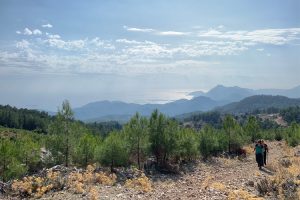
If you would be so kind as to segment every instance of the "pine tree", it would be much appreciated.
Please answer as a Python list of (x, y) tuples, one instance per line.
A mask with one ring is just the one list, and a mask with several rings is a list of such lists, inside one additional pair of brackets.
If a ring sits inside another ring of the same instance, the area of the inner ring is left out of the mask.
[(64, 157), (64, 162), (66, 167), (68, 167), (69, 166), (71, 149), (73, 147), (71, 146), (72, 140), (72, 135), (73, 137), (75, 136), (71, 134), (74, 132), (72, 122), (74, 118), (73, 117), (73, 112), (71, 108), (70, 104), (68, 100), (65, 100), (62, 104), (62, 109), (58, 109), (58, 113), (57, 113), (55, 121), (50, 125), (49, 130), (50, 134), (52, 134), (52, 136), (48, 138), (48, 145), (46, 146), (52, 150), (54, 155), (57, 156), (56, 159), (58, 161), (60, 160), (59, 155), (62, 153)]
[(231, 145), (232, 139), (231, 139), (236, 123), (235, 119), (230, 115), (226, 115), (224, 120), (223, 123), (223, 127), (228, 137), (228, 151), (230, 154), (231, 150)]
[(259, 139), (259, 134), (260, 136), (259, 131), (260, 131), (259, 129), (259, 125), (255, 117), (253, 116), (249, 116), (248, 118), (244, 129), (245, 129), (247, 135), (251, 137), (251, 141), (254, 142), (258, 139)]
[(134, 117), (132, 117), (129, 123), (125, 126), (126, 140), (127, 140), (131, 155), (136, 157), (136, 162), (138, 166), (139, 169), (141, 169), (141, 161), (142, 159), (145, 155), (147, 150), (148, 144), (148, 122), (147, 118), (143, 117), (141, 117), (137, 112)]

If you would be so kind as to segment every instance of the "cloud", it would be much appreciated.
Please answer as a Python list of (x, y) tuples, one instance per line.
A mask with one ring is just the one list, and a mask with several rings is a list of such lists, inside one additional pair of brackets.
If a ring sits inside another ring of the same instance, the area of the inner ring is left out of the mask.
[(28, 48), (30, 44), (28, 41), (23, 39), (22, 41), (16, 43), (16, 47), (22, 49)]
[(75, 40), (65, 41), (61, 39), (53, 38), (49, 38), (51, 39), (47, 39), (45, 42), (49, 44), (50, 47), (53, 47), (66, 50), (71, 50), (82, 49), (85, 45), (85, 41), (83, 40)]
[(32, 35), (33, 34), (31, 30), (29, 28), (25, 28), (23, 32), (24, 35)]
[(141, 42), (135, 40), (121, 39), (117, 39), (116, 42), (118, 43), (133, 44), (141, 44)]
[(21, 34), (21, 32), (20, 31), (16, 31), (16, 34)]
[(277, 45), (282, 45), (286, 44), (291, 41), (300, 38), (300, 28), (290, 28), (288, 29), (262, 29), (250, 31), (238, 30), (240, 31), (222, 31), (211, 29), (207, 31), (201, 31), (198, 33), (198, 37), (205, 37), (219, 39), (225, 39), (244, 42), (250, 42), (249, 45), (252, 45), (258, 43)]
[(101, 38), (96, 37), (91, 40), (87, 40), (86, 43), (93, 46), (97, 48), (105, 49), (114, 50), (115, 48), (115, 46), (109, 41), (99, 39)]
[(124, 26), (122, 27), (128, 31), (137, 32), (151, 32), (156, 31), (154, 29), (144, 28), (138, 28), (132, 27)]
[[(23, 39), (16, 44), (17, 49), (10, 53), (6, 53), (6, 60), (0, 63), (0, 64), (13, 66), (22, 70), (46, 73), (109, 73), (118, 74), (153, 73), (170, 72), (180, 74), (187, 72), (189, 70), (198, 70), (198, 67), (204, 67), (205, 61), (199, 60), (199, 56), (206, 56), (217, 55), (221, 56), (230, 55), (235, 55), (248, 49), (237, 42), (213, 41), (195, 41), (178, 44), (163, 44), (145, 40), (146, 41), (131, 40), (124, 38), (113, 41), (103, 40), (97, 37), (91, 39), (65, 40), (64, 39), (47, 35), (51, 37), (33, 39), (29, 41)], [(52, 48), (58, 49), (53, 51), (48, 50)]]
[(187, 35), (191, 34), (187, 32), (171, 31), (161, 31), (150, 28), (140, 28), (124, 26), (122, 27), (128, 31), (135, 32), (139, 32), (152, 33), (157, 35), (166, 36), (179, 36)]
[(42, 35), (42, 31), (38, 30), (40, 29), (36, 29), (31, 32), (35, 35)]
[(56, 34), (52, 35), (53, 34), (46, 33), (47, 36), (51, 39), (60, 39), (61, 38), (60, 35)]
[(45, 24), (41, 26), (44, 28), (52, 28), (54, 26), (52, 25), (48, 23), (49, 24)]
[[(41, 31), (38, 29), (30, 30), (29, 28), (25, 28), (23, 32), (23, 35), (42, 35), (42, 31)], [(17, 34), (21, 34), (21, 32), (20, 31), (16, 31)]]
[(163, 31), (155, 33), (158, 35), (167, 36), (181, 36), (188, 35), (191, 33), (185, 32), (171, 31)]
[[(152, 41), (125, 38), (121, 38), (112, 40), (107, 40), (99, 38), (100, 37), (69, 40), (61, 37), (60, 35), (46, 32), (43, 37), (34, 37), (29, 40), (21, 40), (15, 43), (15, 47), (2, 53), (5, 57), (0, 63), (3, 66), (14, 66), (15, 68), (47, 72), (90, 73), (145, 73), (146, 71), (150, 73), (159, 73), (165, 71), (172, 70), (172, 73), (183, 73), (185, 68), (192, 70), (196, 70), (198, 66), (204, 66), (203, 62), (209, 60), (219, 59), (220, 57), (240, 55), (251, 48), (255, 51), (265, 51), (267, 56), (267, 49), (269, 44), (276, 45), (290, 44), (299, 38), (300, 32), (300, 28), (290, 28), (288, 29), (265, 29), (248, 31), (242, 30), (227, 31), (218, 29), (196, 30), (192, 32), (166, 31), (160, 31), (152, 29), (147, 35), (151, 34)], [(182, 36), (175, 42), (156, 40), (159, 36)], [(37, 33), (35, 28), (32, 32), (29, 28), (25, 28), (21, 34), (33, 35)], [(129, 30), (137, 30), (142, 33), (147, 31), (137, 28), (125, 27)]]
[(116, 41), (117, 43), (132, 44), (153, 44), (153, 42), (147, 41), (148, 40), (142, 41), (130, 40), (126, 39), (122, 38), (124, 39), (117, 39)]
[(165, 31), (158, 30), (150, 28), (138, 28), (134, 27), (122, 26), (128, 31), (149, 33), (151, 34), (161, 36), (188, 36), (202, 38), (208, 38), (216, 40), (229, 40), (243, 42), (247, 46), (251, 46), (255, 45), (259, 43), (263, 44), (282, 45), (286, 44), (292, 41), (300, 38), (300, 28), (273, 29), (259, 29), (250, 31), (246, 30), (226, 31), (224, 29), (224, 25), (220, 25), (215, 29), (211, 28), (207, 30), (201, 30), (201, 27), (197, 27), (195, 31), (189, 32), (184, 32), (171, 30)]

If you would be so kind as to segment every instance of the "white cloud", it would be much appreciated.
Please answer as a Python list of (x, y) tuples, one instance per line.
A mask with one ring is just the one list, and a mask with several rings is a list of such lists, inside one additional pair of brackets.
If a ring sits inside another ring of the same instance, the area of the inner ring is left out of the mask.
[(23, 39), (22, 41), (16, 43), (16, 47), (22, 49), (28, 48), (30, 44), (28, 41)]
[(36, 29), (31, 32), (35, 35), (41, 35), (42, 33), (43, 32), (38, 29)]
[(41, 26), (44, 28), (52, 28), (54, 26), (52, 25), (48, 23), (49, 24), (45, 24)]
[(67, 50), (71, 50), (82, 49), (85, 45), (85, 41), (83, 40), (75, 40), (65, 41), (61, 39), (55, 39), (57, 38), (51, 39), (51, 38), (45, 41), (52, 47), (55, 47), (61, 49)]
[(220, 37), (222, 34), (223, 33), (219, 31), (214, 29), (210, 29), (207, 31), (202, 31), (197, 35), (200, 37)]
[(259, 43), (266, 44), (279, 45), (283, 45), (300, 38), (300, 28), (273, 29), (261, 29), (249, 31), (248, 30), (224, 31), (224, 25), (220, 25), (215, 29), (201, 30), (190, 32), (172, 31), (174, 30), (164, 31), (158, 30), (150, 28), (140, 28), (123, 26), (127, 31), (151, 33), (152, 34), (162, 36), (187, 36), (203, 38), (209, 38), (217, 40), (230, 40), (242, 42), (247, 46), (253, 46)]
[(132, 44), (153, 44), (155, 43), (145, 40), (146, 41), (142, 41), (130, 40), (126, 39), (122, 38), (124, 39), (117, 39), (116, 41), (117, 43)]
[(31, 30), (29, 28), (25, 28), (23, 34), (26, 35), (32, 35), (33, 34)]
[(141, 43), (135, 40), (122, 39), (118, 39), (115, 41), (119, 43), (132, 44), (139, 44)]
[(167, 36), (181, 36), (188, 35), (191, 33), (185, 32), (171, 31), (163, 31), (155, 33), (158, 35)]
[[(32, 40), (32, 44), (25, 40), (20, 41), (16, 45), (19, 50), (15, 50), (18, 54), (18, 59), (7, 58), (5, 62), (17, 67), (28, 70), (33, 70), (51, 72), (90, 73), (157, 73), (170, 70), (174, 73), (184, 73), (184, 69), (198, 69), (197, 66), (203, 66), (202, 60), (198, 60), (198, 56), (204, 56), (217, 55), (221, 56), (228, 55), (235, 55), (248, 49), (237, 42), (213, 41), (195, 41), (178, 44), (164, 44), (147, 41), (129, 40), (124, 38), (113, 41), (103, 40), (97, 37), (92, 39), (76, 40), (64, 40), (60, 38), (51, 36), (45, 39), (39, 38)], [(49, 47), (58, 49), (61, 51), (49, 51)], [(69, 51), (75, 51), (70, 54)]]
[[(238, 55), (252, 48), (257, 51), (265, 51), (267, 57), (267, 46), (264, 44), (276, 44), (274, 45), (289, 44), (300, 37), (300, 28), (292, 28), (290, 29), (267, 29), (248, 31), (224, 31), (219, 29), (197, 30), (193, 32), (163, 31), (158, 31), (151, 28), (154, 41), (132, 39), (122, 38), (114, 40), (105, 40), (98, 37), (72, 40), (66, 40), (57, 34), (45, 33), (45, 37), (35, 38), (28, 40), (21, 40), (14, 45), (18, 48), (13, 51), (5, 53), (6, 58), (4, 62), (9, 66), (23, 67), (29, 70), (35, 65), (37, 70), (52, 70), (55, 72), (94, 73), (141, 73), (145, 72), (154, 73), (172, 69), (176, 73), (182, 73), (186, 67), (190, 69), (198, 69), (197, 66), (204, 66), (203, 60), (210, 56), (209, 60), (218, 56)], [(163, 34), (176, 36), (187, 35), (187, 37), (180, 37), (175, 43), (166, 41), (162, 42), (154, 42), (159, 32)], [(25, 28), (23, 34), (32, 35), (35, 31)]]
[(154, 29), (148, 28), (140, 28), (124, 26), (122, 27), (128, 31), (135, 32), (139, 32), (152, 33), (157, 35), (166, 36), (179, 36), (187, 35), (191, 34), (187, 32), (171, 31), (159, 31)]
[(138, 28), (132, 27), (124, 26), (122, 27), (128, 31), (137, 32), (151, 32), (156, 31), (154, 29), (144, 28)]
[(123, 52), (131, 56), (135, 56), (143, 59), (146, 58), (168, 58), (172, 56), (172, 49), (168, 48), (164, 45), (153, 43), (149, 44), (140, 44), (123, 49)]
[(206, 37), (220, 39), (227, 39), (237, 41), (248, 42), (252, 43), (252, 45), (256, 43), (271, 44), (276, 45), (282, 45), (286, 44), (291, 41), (300, 38), (300, 28), (291, 28), (287, 29), (263, 29), (251, 31), (234, 31), (220, 32), (222, 31), (212, 29), (207, 31), (202, 31), (198, 33), (198, 37)]
[(98, 47), (100, 47), (104, 46), (105, 42), (106, 41), (99, 39), (101, 38), (96, 37), (94, 38), (89, 42), (92, 44)]
[(21, 32), (20, 31), (16, 31), (16, 34), (21, 34)]
[(60, 39), (61, 38), (60, 35), (56, 34), (52, 35), (53, 34), (46, 33), (47, 36), (51, 39)]
[[(23, 32), (24, 35), (41, 35), (42, 33), (43, 32), (38, 29), (30, 30), (29, 28), (25, 28)], [(17, 31), (17, 34), (21, 34), (21, 32), (19, 31)]]
[(96, 47), (97, 48), (105, 49), (114, 50), (115, 48), (115, 46), (109, 41), (99, 39), (101, 38), (96, 37), (91, 40), (87, 40), (89, 41), (85, 42)]

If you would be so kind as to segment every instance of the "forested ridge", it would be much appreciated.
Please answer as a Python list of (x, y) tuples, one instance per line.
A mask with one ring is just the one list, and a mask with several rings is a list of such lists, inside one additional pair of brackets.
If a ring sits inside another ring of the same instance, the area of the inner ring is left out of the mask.
[(34, 130), (40, 132), (44, 132), (44, 134), (47, 130), (48, 125), (54, 118), (47, 113), (43, 111), (32, 110), (28, 109), (22, 109), (24, 108), (19, 109), (15, 107), (11, 107), (10, 105), (6, 105), (4, 106), (0, 105), (0, 125), (3, 126), (11, 128), (15, 128), (29, 130)]
[[(0, 126), (9, 128), (22, 129), (32, 131), (39, 133), (47, 134), (49, 129), (49, 125), (55, 121), (56, 116), (52, 116), (47, 113), (48, 112), (29, 109), (19, 108), (13, 107), (9, 105), (0, 105)], [(104, 122), (84, 123), (77, 120), (77, 122), (85, 126), (94, 134), (106, 135), (113, 130), (120, 130), (123, 126), (116, 121)], [(71, 121), (76, 121), (73, 117)]]

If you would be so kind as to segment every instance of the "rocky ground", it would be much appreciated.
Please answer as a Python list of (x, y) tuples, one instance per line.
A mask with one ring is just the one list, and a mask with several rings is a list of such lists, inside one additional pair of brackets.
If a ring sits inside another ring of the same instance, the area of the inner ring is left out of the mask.
[[(106, 186), (99, 184), (93, 186), (93, 191), (98, 194), (92, 198), (97, 199), (183, 199), (207, 199), (212, 200), (231, 199), (279, 199), (273, 195), (267, 194), (261, 198), (256, 188), (257, 183), (267, 177), (273, 176), (275, 172), (272, 171), (273, 167), (273, 163), (285, 157), (286, 148), (284, 142), (268, 142), (270, 150), (267, 166), (263, 170), (259, 170), (256, 164), (253, 152), (251, 147), (246, 148), (250, 154), (245, 159), (239, 159), (215, 158), (207, 162), (197, 162), (183, 166), (182, 171), (180, 175), (172, 175), (156, 174), (148, 176), (151, 183), (151, 190), (148, 192), (144, 192), (138, 189), (128, 187), (121, 183), (117, 183), (113, 186)], [(41, 199), (71, 200), (76, 199), (92, 199), (88, 193), (78, 194), (63, 190), (58, 192), (50, 192), (44, 195)], [(297, 149), (292, 151), (299, 151)]]

